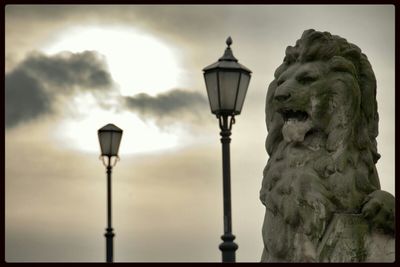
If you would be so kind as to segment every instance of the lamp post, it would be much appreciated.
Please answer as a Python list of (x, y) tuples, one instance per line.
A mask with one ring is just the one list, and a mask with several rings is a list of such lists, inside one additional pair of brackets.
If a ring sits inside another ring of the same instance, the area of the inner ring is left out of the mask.
[(222, 147), (223, 173), (223, 200), (224, 222), (224, 235), (220, 236), (223, 241), (219, 247), (222, 252), (222, 262), (235, 262), (235, 252), (239, 246), (233, 241), (235, 237), (232, 233), (231, 202), (230, 169), (230, 138), (232, 126), (235, 122), (235, 115), (239, 115), (243, 105), (252, 72), (247, 68), (239, 63), (237, 59), (234, 57), (230, 46), (233, 42), (230, 36), (226, 41), (227, 47), (222, 57), (215, 63), (208, 66), (203, 69), (207, 92), (209, 100), (211, 111), (218, 118), (219, 123)]
[(113, 239), (114, 235), (112, 226), (111, 213), (111, 176), (112, 168), (116, 163), (119, 158), (118, 153), (120, 143), (122, 136), (123, 131), (119, 128), (113, 124), (108, 124), (98, 130), (98, 136), (101, 150), (101, 154), (100, 158), (102, 159), (103, 163), (107, 170), (107, 226), (105, 235), (106, 239), (106, 263), (113, 263)]

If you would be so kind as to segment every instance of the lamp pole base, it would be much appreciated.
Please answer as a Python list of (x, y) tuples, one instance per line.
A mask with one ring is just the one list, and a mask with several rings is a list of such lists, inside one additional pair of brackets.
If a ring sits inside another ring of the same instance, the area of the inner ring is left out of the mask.
[(113, 261), (113, 238), (115, 235), (113, 232), (113, 228), (108, 228), (107, 227), (106, 232), (104, 235), (106, 238), (106, 262), (108, 263), (112, 263)]
[(238, 245), (233, 241), (235, 238), (235, 236), (231, 234), (224, 234), (221, 238), (224, 242), (220, 244), (219, 248), (222, 252), (222, 262), (231, 262), (231, 263), (235, 262), (235, 251), (238, 249)]

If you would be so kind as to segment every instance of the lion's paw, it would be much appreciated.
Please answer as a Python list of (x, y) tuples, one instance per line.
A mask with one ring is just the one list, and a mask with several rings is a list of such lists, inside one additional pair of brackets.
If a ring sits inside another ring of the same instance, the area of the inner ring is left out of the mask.
[(370, 194), (366, 197), (363, 203), (361, 212), (366, 219), (371, 222), (373, 227), (380, 229), (389, 234), (394, 234), (395, 220), (395, 201), (394, 196), (389, 193), (385, 191), (380, 190), (376, 190)]

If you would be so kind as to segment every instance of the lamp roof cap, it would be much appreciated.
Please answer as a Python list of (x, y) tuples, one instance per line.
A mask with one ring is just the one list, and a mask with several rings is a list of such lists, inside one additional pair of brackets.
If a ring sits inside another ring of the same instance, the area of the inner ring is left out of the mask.
[(203, 71), (208, 71), (214, 69), (236, 69), (241, 70), (245, 72), (251, 73), (251, 70), (246, 67), (238, 62), (238, 61), (234, 56), (230, 46), (232, 43), (232, 38), (229, 36), (226, 41), (227, 47), (222, 57), (216, 62), (204, 68)]
[(122, 132), (122, 129), (121, 129), (113, 124), (111, 123), (108, 124), (98, 130), (100, 132), (106, 131), (117, 132)]

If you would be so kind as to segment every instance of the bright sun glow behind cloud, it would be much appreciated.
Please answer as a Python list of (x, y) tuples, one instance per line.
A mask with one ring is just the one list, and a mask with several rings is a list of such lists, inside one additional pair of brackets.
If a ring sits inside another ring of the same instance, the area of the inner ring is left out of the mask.
[[(64, 51), (81, 52), (88, 50), (98, 52), (104, 56), (113, 79), (117, 84), (122, 96), (130, 96), (140, 93), (146, 93), (153, 96), (161, 92), (176, 88), (179, 82), (179, 72), (178, 59), (173, 50), (161, 41), (149, 35), (130, 28), (112, 27), (103, 28), (95, 27), (75, 27), (63, 32), (59, 37), (43, 48), (43, 52), (50, 55)], [(97, 136), (97, 130), (106, 124), (113, 123), (124, 130), (119, 153), (133, 153), (148, 152), (178, 147), (178, 139), (182, 139), (184, 132), (176, 127), (169, 132), (162, 131), (154, 122), (143, 121), (134, 113), (120, 110), (116, 100), (119, 95), (113, 95), (110, 91), (109, 107), (103, 109), (92, 94), (82, 93), (77, 95), (68, 103), (68, 107), (73, 108), (75, 114), (72, 119), (67, 117), (58, 124), (55, 136), (64, 146), (90, 152), (99, 153), (99, 146)]]
[(97, 134), (97, 130), (109, 123), (113, 123), (124, 130), (120, 148), (120, 154), (141, 153), (173, 148), (178, 146), (179, 136), (182, 134), (180, 130), (175, 128), (173, 133), (165, 132), (161, 132), (154, 122), (143, 122), (139, 117), (132, 113), (124, 111), (118, 111), (114, 108), (107, 110), (101, 108), (98, 104), (96, 100), (91, 94), (86, 93), (78, 95), (69, 103), (74, 106), (80, 107), (73, 118), (63, 120), (56, 129), (55, 133), (55, 138), (59, 139), (60, 143), (69, 148), (78, 148), (82, 151), (100, 153), (100, 149)]
[(176, 87), (179, 83), (180, 70), (178, 64), (178, 56), (173, 49), (154, 37), (130, 28), (113, 27), (111, 28), (87, 27), (76, 27), (68, 30), (53, 42), (44, 47), (44, 52), (48, 54), (54, 54), (62, 51), (81, 52), (88, 50), (93, 50), (105, 56), (109, 69), (114, 81), (118, 84), (122, 95), (130, 96), (135, 94), (144, 92), (151, 95)]

